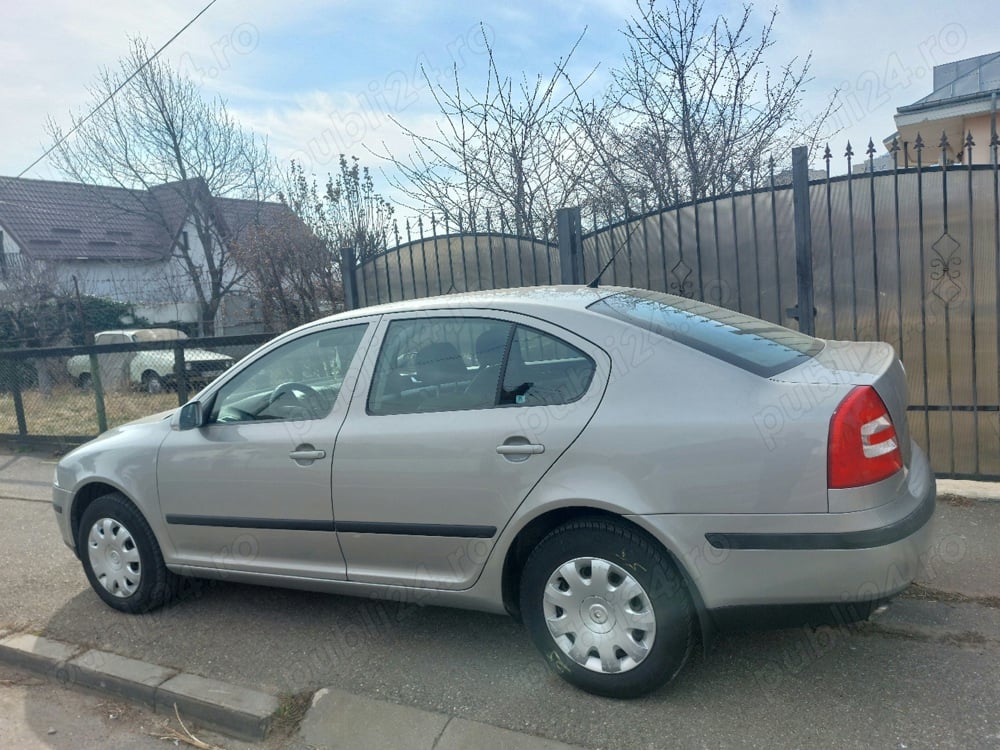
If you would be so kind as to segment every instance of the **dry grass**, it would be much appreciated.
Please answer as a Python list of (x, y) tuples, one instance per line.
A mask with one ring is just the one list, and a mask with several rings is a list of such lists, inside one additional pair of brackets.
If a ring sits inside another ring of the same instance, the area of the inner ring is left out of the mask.
[[(22, 393), (28, 435), (95, 435), (99, 433), (94, 392), (67, 385), (54, 387), (48, 396), (36, 390), (27, 390)], [(104, 397), (108, 428), (113, 427), (144, 416), (178, 406), (177, 393), (169, 392), (154, 395), (135, 391), (108, 391)], [(18, 431), (12, 394), (3, 392), (0, 396), (0, 433), (14, 434)]]

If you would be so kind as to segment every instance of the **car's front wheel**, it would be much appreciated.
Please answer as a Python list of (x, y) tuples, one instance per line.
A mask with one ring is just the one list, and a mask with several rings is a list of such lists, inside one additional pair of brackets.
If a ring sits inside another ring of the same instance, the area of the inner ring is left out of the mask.
[(648, 693), (672, 679), (687, 661), (694, 639), (694, 614), (691, 600), (679, 572), (666, 553), (642, 533), (621, 522), (600, 518), (573, 521), (550, 532), (533, 551), (523, 569), (520, 598), (522, 616), (534, 642), (552, 671), (583, 690), (603, 696), (629, 698)]
[(130, 501), (119, 493), (111, 493), (94, 500), (84, 512), (79, 526), (77, 543), (84, 569), (92, 587), (105, 603), (118, 610), (130, 613), (144, 613), (167, 603), (173, 596), (177, 586), (177, 577), (166, 568), (159, 545), (146, 520)]

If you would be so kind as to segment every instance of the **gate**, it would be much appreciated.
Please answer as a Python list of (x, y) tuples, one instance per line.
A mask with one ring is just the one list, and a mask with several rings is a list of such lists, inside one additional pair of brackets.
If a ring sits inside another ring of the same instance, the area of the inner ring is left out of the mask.
[(791, 176), (776, 176), (772, 165), (767, 186), (634, 214), (627, 207), (621, 220), (602, 224), (592, 216), (588, 232), (582, 226), (580, 209), (562, 209), (552, 223), (555, 237), (535, 237), (494, 230), (487, 218), (486, 231), (423, 234), (358, 265), (349, 250), (342, 259), (346, 299), (350, 307), (469, 290), (591, 281), (606, 265), (601, 283), (642, 287), (696, 298), (829, 338), (886, 341), (894, 346), (908, 373), (911, 435), (926, 449), (939, 476), (1000, 481), (1000, 177), (996, 123), (992, 123), (988, 163), (975, 165), (971, 134), (955, 155), (945, 138), (933, 150), (918, 138), (902, 169), (899, 148), (893, 143), (888, 166), (879, 170), (872, 141), (860, 166), (848, 143), (846, 175), (831, 177), (832, 154), (827, 147), (825, 176), (810, 180), (804, 149), (795, 151)]

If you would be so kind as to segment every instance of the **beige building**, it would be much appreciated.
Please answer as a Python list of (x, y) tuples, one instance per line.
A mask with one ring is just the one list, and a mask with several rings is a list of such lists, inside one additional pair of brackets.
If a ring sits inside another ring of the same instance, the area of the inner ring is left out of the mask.
[(975, 145), (972, 150), (972, 162), (982, 164), (991, 163), (992, 153), (990, 146), (995, 120), (998, 95), (1000, 91), (1000, 51), (937, 66), (933, 68), (933, 90), (931, 94), (911, 104), (898, 108), (895, 117), (897, 132), (885, 139), (884, 144), (889, 150), (894, 138), (898, 139), (900, 168), (916, 166), (917, 153), (914, 147), (918, 134), (922, 137), (924, 145), (922, 160), (925, 165), (940, 163), (941, 157), (941, 138), (943, 132), (948, 140), (947, 163), (964, 163), (966, 159), (965, 144), (970, 132)]

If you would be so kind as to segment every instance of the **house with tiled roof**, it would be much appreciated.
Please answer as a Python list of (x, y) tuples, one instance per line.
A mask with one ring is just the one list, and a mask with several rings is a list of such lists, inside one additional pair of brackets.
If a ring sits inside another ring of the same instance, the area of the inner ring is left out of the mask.
[[(55, 270), (62, 281), (75, 281), (82, 293), (134, 304), (136, 313), (156, 323), (199, 322), (199, 307), (190, 272), (182, 256), (192, 259), (196, 266), (205, 264), (205, 253), (176, 182), (141, 190), (45, 180), (0, 177), (0, 279), (27, 261), (43, 262)], [(199, 183), (219, 242), (235, 242), (254, 226), (271, 226), (289, 220), (291, 212), (284, 204), (214, 197)], [(224, 299), (215, 321), (216, 334), (259, 331), (261, 319), (256, 301), (234, 288)], [(239, 274), (239, 269), (230, 264), (228, 274)]]
[(888, 149), (895, 138), (899, 149), (899, 167), (915, 166), (917, 136), (920, 135), (924, 148), (922, 159), (924, 164), (934, 164), (940, 162), (942, 134), (947, 142), (945, 151), (947, 163), (964, 163), (968, 160), (966, 145), (970, 133), (974, 144), (972, 151), (972, 162), (982, 164), (992, 162), (991, 142), (998, 98), (1000, 94), (1000, 51), (935, 66), (933, 70), (933, 92), (911, 104), (899, 107), (895, 116), (896, 132), (883, 141)]

